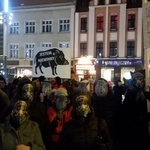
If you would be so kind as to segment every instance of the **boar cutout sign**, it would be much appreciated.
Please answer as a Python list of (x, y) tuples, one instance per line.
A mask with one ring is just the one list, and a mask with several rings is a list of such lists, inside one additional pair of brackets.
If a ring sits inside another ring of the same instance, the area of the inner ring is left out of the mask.
[[(66, 74), (65, 76), (65, 72), (69, 72), (70, 68), (69, 57), (69, 55), (66, 58), (65, 53), (67, 55), (65, 52), (65, 51), (60, 50), (56, 48), (51, 48), (53, 49), (43, 50), (36, 53), (33, 62), (33, 76), (38, 76), (42, 75), (46, 77), (50, 77), (59, 76), (63, 78), (68, 78), (69, 76), (69, 74)], [(69, 59), (65, 59), (67, 58), (68, 58)], [(58, 67), (59, 65), (59, 69)]]

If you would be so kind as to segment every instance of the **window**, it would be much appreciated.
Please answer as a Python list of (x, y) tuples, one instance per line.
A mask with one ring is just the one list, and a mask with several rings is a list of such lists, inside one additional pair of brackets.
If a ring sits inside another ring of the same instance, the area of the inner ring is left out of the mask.
[(131, 3), (137, 3), (139, 1), (137, 0), (131, 0)]
[(70, 30), (70, 19), (60, 19), (59, 22), (59, 32), (69, 32)]
[(59, 48), (69, 48), (70, 47), (70, 43), (68, 42), (59, 42), (58, 45)]
[(135, 28), (135, 14), (128, 14), (128, 30), (134, 30)]
[(35, 44), (33, 43), (29, 43), (25, 44), (25, 57), (28, 58), (33, 58), (34, 50)]
[(101, 42), (97, 42), (96, 45), (96, 56), (97, 58), (102, 57), (103, 57), (103, 43)]
[(130, 41), (128, 42), (127, 43), (127, 57), (134, 57), (135, 46), (135, 42), (134, 41)]
[(35, 33), (35, 21), (25, 21), (25, 33)]
[(116, 0), (110, 0), (110, 4), (116, 4), (117, 3)]
[(87, 32), (87, 18), (81, 18), (81, 32)]
[(117, 42), (110, 42), (110, 57), (117, 57)]
[(87, 43), (80, 43), (80, 56), (86, 56), (87, 54)]
[(116, 31), (117, 29), (118, 16), (117, 15), (113, 15), (112, 17), (111, 15), (111, 21), (110, 30), (112, 31)]
[(103, 31), (104, 23), (104, 19), (103, 21), (104, 17), (102, 16), (98, 16), (97, 19), (97, 28), (96, 26), (97, 31)]
[(105, 4), (105, 0), (99, 0), (98, 3), (100, 5), (104, 5)]
[(45, 43), (41, 43), (41, 47), (50, 48), (52, 47), (52, 43), (48, 43), (44, 42)]
[(18, 58), (19, 45), (17, 44), (11, 44), (9, 45), (10, 53), (10, 58)]
[(42, 31), (43, 33), (46, 32), (44, 33), (52, 32), (52, 21), (50, 20), (43, 20), (42, 23)]
[(19, 32), (19, 22), (15, 22), (11, 24), (10, 27), (10, 34), (18, 34)]

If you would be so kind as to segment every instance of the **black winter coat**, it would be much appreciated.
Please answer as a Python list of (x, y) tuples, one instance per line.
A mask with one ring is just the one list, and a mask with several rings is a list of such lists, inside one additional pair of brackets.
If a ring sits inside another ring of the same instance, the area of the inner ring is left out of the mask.
[[(90, 121), (83, 125), (79, 124), (74, 120), (72, 120), (68, 122), (64, 125), (60, 139), (60, 144), (61, 148), (59, 149), (64, 150), (92, 150), (94, 145), (92, 144), (96, 141), (98, 134), (98, 119), (95, 117), (93, 117)], [(108, 149), (109, 150), (111, 149), (111, 140), (108, 129), (106, 122), (103, 120), (102, 119), (100, 126), (101, 126), (101, 130), (104, 140), (107, 145)]]

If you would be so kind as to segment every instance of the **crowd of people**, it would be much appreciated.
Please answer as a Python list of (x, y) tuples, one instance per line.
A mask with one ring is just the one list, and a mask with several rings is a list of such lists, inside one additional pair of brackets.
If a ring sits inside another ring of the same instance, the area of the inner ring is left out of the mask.
[(12, 79), (14, 80), (7, 84), (4, 78), (0, 75), (0, 149), (3, 150), (77, 150), (97, 150), (96, 143), (100, 133), (106, 150), (148, 150), (149, 148), (148, 128), (147, 107), (147, 98), (144, 91), (144, 75), (140, 72), (131, 73), (132, 78), (129, 80), (124, 79), (124, 84), (120, 80), (116, 81), (115, 86), (111, 87), (108, 81), (103, 78), (96, 79), (93, 86), (94, 91), (91, 91), (87, 88), (88, 82), (77, 81), (75, 72), (71, 70), (71, 75), (70, 79), (64, 81), (58, 76), (48, 80), (43, 76), (36, 78), (30, 79), (26, 77)]

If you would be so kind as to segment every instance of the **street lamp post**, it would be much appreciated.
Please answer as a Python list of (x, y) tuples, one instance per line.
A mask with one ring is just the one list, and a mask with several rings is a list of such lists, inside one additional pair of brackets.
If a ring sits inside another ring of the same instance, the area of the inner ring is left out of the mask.
[(5, 79), (7, 79), (7, 54), (8, 50), (6, 49), (8, 49), (7, 38), (7, 33), (8, 25), (10, 25), (12, 20), (12, 15), (13, 15), (12, 13), (8, 13), (8, 0), (4, 0), (4, 11), (0, 13), (0, 24), (3, 24), (3, 59), (4, 73)]

